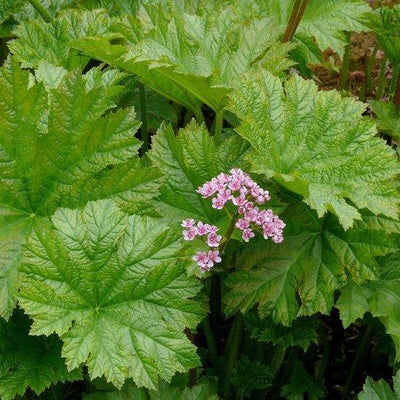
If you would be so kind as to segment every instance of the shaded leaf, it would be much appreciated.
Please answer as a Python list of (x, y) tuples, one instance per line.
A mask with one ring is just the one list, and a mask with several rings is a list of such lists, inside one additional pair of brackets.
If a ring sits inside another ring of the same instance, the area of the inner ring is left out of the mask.
[[(141, 6), (135, 17), (126, 17), (112, 26), (109, 37), (99, 36), (74, 41), (71, 45), (98, 59), (136, 74), (143, 83), (168, 98), (191, 109), (198, 114), (201, 103), (205, 103), (215, 111), (221, 112), (226, 104), (226, 95), (232, 88), (236, 80), (243, 72), (261, 65), (265, 66), (274, 73), (281, 74), (292, 64), (286, 57), (287, 51), (294, 47), (290, 44), (282, 44), (277, 41), (279, 35), (270, 19), (265, 18), (239, 19), (230, 7), (215, 9), (213, 13), (206, 13), (201, 16), (185, 13), (181, 6), (173, 3), (155, 2)], [(272, 62), (268, 63), (269, 56), (275, 57)]]
[(286, 210), (280, 217), (287, 225), (284, 231), (284, 242), (278, 245), (260, 238), (249, 243), (237, 258), (238, 270), (227, 278), (226, 283), (230, 289), (225, 298), (226, 308), (230, 314), (238, 310), (245, 312), (257, 304), (260, 317), (271, 317), (275, 323), (290, 325), (297, 316), (307, 316), (317, 312), (328, 313), (333, 305), (334, 291), (344, 286), (348, 275), (360, 283), (369, 279), (377, 279), (379, 275), (379, 267), (374, 257), (397, 251), (396, 237), (392, 237), (379, 230), (374, 230), (356, 226), (348, 231), (344, 231), (333, 216), (318, 219), (316, 213), (303, 203), (291, 201)]
[(25, 391), (30, 388), (37, 394), (39, 394), (52, 385), (58, 382), (72, 381), (81, 379), (81, 372), (78, 368), (69, 373), (61, 355), (61, 350), (62, 342), (54, 335), (47, 338), (42, 336), (36, 337), (29, 335), (30, 321), (20, 310), (16, 310), (10, 321), (6, 322), (0, 318), (0, 351), (2, 356), (0, 362), (0, 395), (3, 400), (10, 400), (14, 399), (16, 395), (24, 395)]
[[(343, 289), (337, 304), (345, 327), (356, 319), (362, 317), (367, 310), (374, 316), (379, 318), (385, 327), (388, 334), (392, 337), (396, 350), (396, 359), (400, 360), (400, 321), (399, 317), (400, 301), (400, 252), (398, 252), (387, 256), (382, 260), (379, 280), (364, 283), (363, 285), (357, 285), (351, 282)], [(348, 303), (351, 298), (352, 303)]]
[(400, 400), (399, 384), (400, 386), (400, 374), (398, 371), (393, 379), (394, 383), (394, 393), (388, 384), (385, 380), (374, 381), (369, 377), (368, 377), (363, 387), (363, 391), (357, 396), (359, 400)]
[(149, 153), (149, 157), (155, 166), (166, 175), (165, 184), (161, 187), (156, 208), (161, 214), (171, 219), (176, 223), (187, 217), (213, 222), (224, 216), (224, 212), (212, 209), (210, 199), (203, 199), (196, 192), (199, 186), (222, 172), (228, 172), (232, 168), (241, 166), (243, 162), (242, 158), (250, 146), (237, 136), (228, 136), (219, 144), (215, 138), (210, 136), (204, 125), (198, 125), (193, 121), (184, 128), (180, 130), (176, 137), (170, 125), (162, 125), (154, 139), (152, 149)]

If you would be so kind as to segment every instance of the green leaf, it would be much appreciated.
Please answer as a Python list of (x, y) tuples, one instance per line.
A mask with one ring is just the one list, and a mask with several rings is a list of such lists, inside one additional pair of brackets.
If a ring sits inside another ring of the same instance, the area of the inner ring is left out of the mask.
[(14, 399), (16, 395), (24, 395), (25, 391), (30, 388), (37, 394), (39, 394), (52, 385), (58, 382), (72, 381), (81, 379), (81, 372), (78, 368), (69, 373), (61, 355), (61, 342), (54, 334), (48, 338), (41, 336), (37, 337), (29, 336), (30, 320), (18, 309), (8, 323), (0, 318), (0, 352), (2, 356), (0, 362), (0, 395), (3, 400), (10, 400)]
[(394, 393), (388, 383), (383, 380), (374, 381), (368, 376), (363, 387), (363, 391), (357, 396), (359, 400), (400, 400), (400, 372), (396, 372), (398, 373), (393, 377)]
[(257, 390), (264, 389), (272, 385), (273, 375), (269, 367), (256, 360), (251, 360), (246, 356), (241, 356), (237, 362), (237, 367), (233, 371), (232, 377), (231, 379), (233, 386), (237, 388), (238, 393), (242, 393), (247, 398), (251, 397), (252, 391)]
[[(186, 13), (181, 7), (172, 3), (157, 2), (141, 6), (135, 17), (127, 17), (115, 23), (111, 29), (109, 37), (100, 36), (73, 41), (71, 45), (94, 57), (138, 75), (140, 80), (152, 89), (198, 113), (201, 103), (205, 103), (215, 111), (221, 112), (226, 104), (226, 95), (233, 87), (237, 79), (243, 72), (264, 64), (274, 73), (281, 74), (293, 63), (286, 60), (287, 51), (294, 47), (290, 44), (282, 44), (277, 41), (279, 35), (270, 19), (253, 18), (245, 21), (239, 19), (230, 7), (217, 9), (212, 13), (200, 16)], [(273, 54), (274, 62), (267, 61)]]
[(249, 156), (254, 172), (265, 174), (290, 190), (303, 196), (305, 202), (317, 211), (321, 218), (328, 210), (338, 216), (340, 222), (346, 229), (353, 225), (354, 220), (361, 218), (357, 209), (367, 208), (374, 213), (396, 218), (398, 214), (399, 197), (392, 181), (400, 170), (394, 152), (380, 139), (374, 136), (376, 132), (374, 125), (369, 119), (361, 117), (366, 105), (351, 98), (341, 98), (339, 93), (335, 91), (319, 92), (316, 85), (311, 81), (306, 81), (297, 76), (292, 76), (283, 87), (279, 79), (266, 72), (255, 74), (249, 74), (242, 78), (237, 88), (231, 95), (231, 109), (243, 121), (236, 131), (253, 145), (253, 150)]
[[(304, 13), (296, 32), (294, 41), (298, 43), (303, 50), (309, 52), (312, 61), (314, 51), (313, 49), (317, 44), (321, 51), (331, 48), (341, 56), (347, 41), (344, 32), (359, 32), (369, 30), (366, 24), (366, 18), (372, 11), (365, 2), (360, 0), (309, 0)], [(234, 0), (230, 1), (238, 7), (243, 15), (247, 17), (254, 15), (270, 17), (278, 26), (279, 33), (283, 35), (286, 26), (292, 10), (293, 4), (292, 0)]]
[(303, 400), (306, 394), (308, 399), (312, 400), (316, 400), (324, 398), (326, 394), (326, 390), (324, 386), (316, 382), (306, 369), (304, 365), (301, 361), (297, 360), (292, 370), (293, 371), (289, 380), (289, 383), (284, 386), (281, 391), (281, 395), (286, 399), (291, 400)]
[(290, 325), (297, 316), (307, 316), (317, 312), (328, 313), (333, 305), (334, 291), (344, 286), (348, 275), (360, 283), (368, 279), (377, 279), (379, 269), (375, 257), (394, 252), (398, 249), (395, 238), (379, 230), (366, 229), (362, 224), (344, 232), (333, 216), (318, 219), (316, 213), (303, 203), (291, 201), (288, 205), (286, 212), (280, 216), (287, 226), (284, 231), (284, 242), (278, 245), (260, 238), (249, 243), (237, 257), (238, 270), (227, 278), (226, 283), (230, 289), (225, 297), (226, 308), (229, 315), (238, 310), (246, 312), (258, 303), (260, 317), (271, 317), (275, 323)]
[(254, 313), (249, 313), (245, 316), (247, 327), (251, 331), (251, 336), (259, 341), (263, 341), (272, 343), (275, 345), (282, 345), (285, 349), (292, 346), (300, 346), (305, 351), (307, 350), (311, 343), (317, 343), (318, 334), (317, 330), (319, 323), (318, 317), (301, 317), (294, 320), (291, 326), (284, 326), (279, 324), (275, 324), (270, 318), (261, 319)]
[(372, 14), (370, 16), (370, 29), (374, 31), (379, 45), (383, 50), (385, 54), (389, 59), (392, 65), (397, 65), (400, 61), (399, 51), (400, 49), (400, 5), (395, 5), (392, 7), (381, 7)]
[(19, 11), (22, 7), (24, 2), (23, 0), (2, 0), (0, 3), (0, 23), (2, 23), (5, 21), (15, 13)]
[(144, 389), (141, 389), (131, 383), (127, 383), (120, 391), (100, 391), (83, 397), (83, 400), (178, 400), (218, 400), (215, 385), (207, 382), (201, 382), (197, 385), (191, 388), (187, 387), (183, 388), (172, 385), (162, 381), (160, 381), (157, 386), (157, 390), (150, 390), (148, 396)]
[(218, 143), (215, 138), (210, 136), (204, 125), (198, 125), (193, 121), (184, 128), (180, 130), (176, 136), (170, 125), (162, 125), (154, 139), (149, 156), (154, 165), (167, 176), (165, 182), (161, 188), (157, 204), (157, 208), (161, 214), (176, 222), (188, 217), (211, 222), (214, 222), (225, 213), (212, 209), (210, 199), (203, 199), (196, 192), (199, 186), (222, 172), (227, 172), (234, 167), (240, 167), (243, 162), (242, 158), (249, 146), (240, 137), (224, 135), (223, 143)]
[(137, 385), (155, 388), (159, 376), (168, 382), (177, 370), (183, 372), (198, 365), (199, 361), (194, 348), (183, 332), (185, 327), (193, 328), (200, 321), (204, 313), (199, 303), (189, 299), (198, 293), (200, 286), (196, 279), (187, 277), (185, 266), (187, 258), (183, 256), (181, 237), (158, 220), (123, 214), (112, 199), (89, 203), (83, 210), (59, 209), (52, 218), (55, 229), (37, 229), (29, 240), (22, 267), (25, 277), (19, 296), (21, 305), (34, 320), (31, 332), (36, 335), (56, 333), (64, 340), (63, 352), (68, 368), (72, 369), (86, 363), (91, 379), (103, 376), (120, 389), (127, 378), (132, 378)]
[[(173, 106), (169, 100), (150, 89), (145, 87), (148, 128), (150, 132), (156, 132), (163, 121), (169, 122), (176, 126), (178, 119), (177, 113)], [(125, 108), (128, 106), (134, 106), (139, 120), (142, 120), (141, 111), (141, 99), (139, 87), (137, 79), (131, 76), (122, 82), (124, 85), (124, 91), (122, 92), (118, 106)]]
[[(343, 289), (337, 304), (340, 314), (345, 326), (348, 325), (356, 319), (362, 317), (367, 310), (374, 316), (379, 318), (385, 327), (388, 334), (392, 337), (396, 350), (396, 359), (400, 361), (400, 322), (398, 310), (400, 306), (400, 251), (385, 257), (382, 262), (379, 280), (364, 283), (363, 285), (357, 285), (351, 282)], [(352, 303), (348, 302), (352, 299)]]
[(36, 68), (42, 60), (65, 68), (69, 70), (80, 67), (84, 67), (90, 58), (77, 53), (79, 52), (68, 47), (68, 42), (81, 37), (93, 35), (100, 35), (107, 31), (111, 21), (104, 10), (95, 10), (93, 11), (71, 11), (62, 15), (49, 23), (44, 23), (41, 19), (23, 21), (14, 32), (18, 38), (8, 43), (10, 50), (21, 63), (24, 68)]
[(146, 200), (157, 195), (160, 173), (153, 167), (145, 167), (136, 154), (141, 143), (133, 137), (139, 125), (132, 109), (112, 111), (114, 98), (119, 89), (114, 83), (107, 83), (106, 77), (94, 84), (93, 73), (83, 76), (77, 71), (63, 76), (56, 87), (45, 90), (43, 84), (35, 84), (29, 77), (29, 72), (20, 69), (15, 59), (10, 58), (0, 70), (0, 186), (0, 247), (5, 255), (0, 258), (0, 316), (9, 317), (14, 306), (17, 287), (17, 271), (21, 248), (30, 230), (33, 220), (52, 215), (58, 207), (78, 207), (91, 200), (117, 196), (122, 207), (132, 209), (141, 199)]
[(370, 101), (373, 111), (376, 115), (376, 122), (379, 129), (385, 133), (389, 135), (396, 141), (400, 141), (400, 112), (396, 108), (392, 102), (374, 101)]

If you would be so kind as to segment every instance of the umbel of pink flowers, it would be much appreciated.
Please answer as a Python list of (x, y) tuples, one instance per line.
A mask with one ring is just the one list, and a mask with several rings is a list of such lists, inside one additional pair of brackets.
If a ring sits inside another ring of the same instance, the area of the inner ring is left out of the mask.
[[(242, 238), (246, 243), (255, 236), (254, 230), (259, 230), (263, 235), (265, 239), (271, 238), (276, 243), (281, 243), (283, 239), (282, 231), (286, 224), (270, 209), (260, 209), (257, 205), (261, 206), (271, 199), (268, 191), (264, 190), (244, 172), (240, 169), (235, 168), (230, 170), (230, 174), (221, 173), (217, 176), (198, 188), (197, 192), (204, 198), (212, 198), (212, 207), (221, 211), (230, 201), (237, 209), (235, 227), (242, 231)], [(185, 240), (191, 241), (198, 237), (203, 239), (208, 246), (208, 251), (198, 251), (193, 258), (198, 264), (202, 272), (208, 271), (217, 263), (221, 262), (219, 247), (222, 237), (218, 233), (219, 227), (190, 219), (184, 219), (181, 225), (184, 229), (183, 236)]]

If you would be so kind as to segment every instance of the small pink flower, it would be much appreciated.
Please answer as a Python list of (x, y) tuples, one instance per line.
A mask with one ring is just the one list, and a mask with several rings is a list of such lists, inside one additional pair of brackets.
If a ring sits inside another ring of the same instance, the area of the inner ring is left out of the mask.
[(192, 219), (188, 218), (188, 219), (183, 220), (181, 224), (181, 226), (185, 228), (189, 228), (193, 227), (195, 222), (194, 219)]
[(258, 207), (253, 207), (255, 208), (246, 211), (245, 214), (245, 218), (252, 222), (255, 222), (258, 216), (259, 211)]
[(209, 250), (208, 255), (208, 259), (214, 263), (220, 263), (222, 261), (220, 256), (219, 255), (219, 251), (217, 250)]
[[(201, 194), (203, 198), (212, 198), (212, 207), (219, 210), (223, 209), (229, 201), (237, 208), (237, 215), (242, 215), (236, 222), (235, 227), (242, 231), (242, 239), (247, 242), (256, 235), (253, 230), (256, 226), (262, 227), (264, 239), (272, 238), (275, 243), (279, 243), (283, 241), (283, 236), (282, 231), (285, 226), (284, 222), (269, 209), (265, 210), (261, 210), (255, 205), (262, 205), (271, 199), (268, 191), (263, 189), (247, 174), (240, 169), (232, 168), (229, 174), (221, 173), (216, 177), (205, 183), (197, 189), (197, 193)], [(193, 259), (198, 263), (201, 271), (209, 271), (216, 263), (221, 261), (218, 248), (222, 239), (221, 235), (217, 235), (218, 227), (200, 221), (196, 223), (193, 219), (187, 219), (182, 222), (182, 227), (187, 229), (183, 231), (185, 240), (192, 240), (198, 236), (207, 236), (206, 242), (210, 249), (208, 253), (199, 251)]]
[(196, 233), (200, 236), (203, 236), (207, 234), (208, 232), (208, 224), (204, 224), (204, 223), (200, 221), (197, 223), (197, 227), (198, 233)]
[(276, 243), (280, 243), (284, 240), (282, 235), (276, 235), (274, 236), (273, 236), (272, 240)]
[(253, 204), (253, 203), (249, 201), (250, 202), (248, 202), (244, 205), (246, 210), (248, 210), (252, 209), (254, 205)]
[(218, 247), (220, 242), (222, 238), (222, 236), (214, 233), (209, 233), (207, 239), (207, 243), (209, 247)]
[(206, 224), (207, 228), (207, 232), (210, 233), (215, 233), (220, 229), (217, 226), (213, 225)]
[(239, 229), (242, 230), (249, 228), (250, 224), (251, 223), (247, 220), (242, 218), (237, 221), (235, 226)]
[(207, 254), (208, 253), (199, 251), (196, 254), (192, 259), (197, 262), (205, 262), (208, 258)]
[(241, 194), (240, 196), (236, 197), (232, 197), (232, 203), (237, 206), (242, 206), (246, 204), (247, 202), (246, 196)]
[(222, 197), (218, 195), (217, 197), (212, 199), (212, 207), (219, 210), (221, 209), (225, 206), (226, 202)]
[(212, 266), (213, 266), (213, 262), (210, 262), (208, 256), (209, 255), (205, 252), (197, 252), (195, 256), (192, 258), (195, 262), (196, 261), (202, 272), (209, 271)]
[(228, 185), (229, 189), (233, 190), (231, 191), (237, 191), (241, 189), (242, 183), (240, 179), (236, 178), (234, 178)]
[(191, 241), (195, 239), (198, 233), (198, 229), (196, 227), (192, 227), (188, 229), (183, 231), (183, 234), (184, 240), (189, 241)]
[(256, 235), (254, 233), (250, 228), (246, 228), (248, 229), (244, 229), (242, 233), (242, 237), (245, 242), (247, 242)]

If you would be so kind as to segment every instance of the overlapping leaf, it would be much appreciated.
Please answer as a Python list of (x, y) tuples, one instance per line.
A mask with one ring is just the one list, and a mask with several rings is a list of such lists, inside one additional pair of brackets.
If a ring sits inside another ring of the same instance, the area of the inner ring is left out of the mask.
[(368, 377), (363, 387), (363, 391), (358, 395), (358, 400), (400, 400), (400, 372), (396, 372), (398, 373), (393, 377), (394, 392), (391, 388), (388, 383), (383, 380), (375, 381)]
[(392, 181), (400, 171), (398, 162), (392, 150), (380, 139), (375, 137), (376, 129), (371, 120), (361, 117), (366, 105), (349, 98), (342, 98), (336, 91), (318, 92), (317, 87), (312, 81), (306, 81), (297, 76), (292, 76), (283, 87), (279, 79), (266, 72), (250, 74), (243, 78), (231, 96), (232, 100), (231, 108), (243, 122), (236, 130), (253, 145), (253, 151), (250, 157), (254, 172), (262, 173), (272, 178), (292, 191), (303, 196), (305, 202), (317, 211), (320, 217), (329, 211), (337, 215), (341, 224), (346, 228), (351, 227), (355, 219), (360, 219), (360, 214), (357, 209), (367, 208), (374, 213), (396, 218), (398, 213), (399, 196)]
[(163, 125), (159, 130), (154, 140), (149, 156), (154, 165), (166, 175), (165, 183), (161, 188), (156, 207), (162, 215), (172, 218), (176, 222), (188, 217), (214, 222), (225, 213), (212, 209), (210, 199), (203, 200), (196, 192), (199, 186), (222, 172), (228, 172), (232, 168), (241, 166), (243, 162), (243, 156), (249, 148), (248, 144), (239, 137), (231, 136), (226, 138), (219, 144), (208, 132), (204, 125), (198, 125), (193, 121), (177, 133), (176, 137), (170, 125)]
[[(309, 0), (303, 16), (297, 29), (294, 40), (311, 53), (313, 52), (312, 47), (316, 44), (322, 52), (329, 47), (341, 55), (347, 41), (344, 32), (359, 32), (369, 30), (366, 24), (366, 19), (371, 11), (367, 4), (363, 1), (359, 0)], [(277, 25), (282, 36), (284, 31), (294, 4), (293, 0), (244, 0), (236, 1), (231, 1), (244, 16), (255, 15), (271, 17)]]
[(81, 372), (78, 368), (69, 373), (61, 356), (61, 341), (54, 335), (48, 338), (28, 336), (31, 321), (18, 309), (8, 323), (0, 319), (0, 351), (1, 355), (0, 366), (0, 395), (2, 400), (12, 400), (18, 395), (22, 396), (29, 387), (38, 395), (52, 384), (69, 380), (77, 380), (81, 378)]
[(318, 336), (317, 330), (319, 322), (318, 318), (314, 317), (302, 317), (295, 319), (290, 327), (276, 324), (269, 318), (265, 319), (261, 319), (254, 313), (247, 313), (246, 320), (247, 329), (251, 332), (251, 336), (260, 341), (270, 342), (276, 345), (282, 345), (285, 349), (292, 346), (301, 346), (305, 352), (311, 343), (316, 343)]
[(230, 289), (225, 298), (227, 312), (232, 313), (237, 310), (245, 312), (257, 304), (260, 317), (271, 316), (274, 322), (289, 325), (297, 316), (313, 314), (317, 312), (325, 313), (329, 312), (333, 304), (334, 291), (344, 286), (347, 274), (358, 282), (377, 278), (379, 269), (375, 258), (395, 251), (398, 247), (396, 240), (378, 229), (365, 228), (365, 223), (361, 223), (348, 231), (344, 231), (333, 216), (318, 220), (316, 213), (301, 202), (288, 203), (288, 209), (281, 217), (287, 225), (284, 233), (285, 241), (278, 245), (261, 239), (249, 244), (238, 257), (237, 264), (239, 269), (230, 276), (226, 282)]
[(324, 386), (320, 383), (316, 382), (312, 375), (308, 372), (304, 364), (300, 360), (296, 360), (294, 365), (292, 371), (289, 381), (281, 390), (281, 394), (285, 399), (292, 400), (300, 400), (304, 398), (307, 393), (307, 399), (314, 400), (323, 399), (326, 395), (326, 391)]
[(51, 230), (37, 229), (29, 240), (22, 269), (25, 274), (25, 280), (20, 293), (20, 303), (34, 320), (31, 332), (36, 335), (56, 332), (64, 340), (63, 352), (68, 368), (73, 369), (86, 362), (92, 379), (104, 375), (107, 380), (121, 388), (126, 378), (132, 378), (137, 385), (155, 388), (159, 377), (168, 381), (178, 371), (183, 372), (199, 364), (195, 349), (183, 332), (185, 327), (194, 327), (204, 315), (200, 305), (189, 298), (195, 296), (201, 286), (196, 280), (187, 276), (180, 237), (158, 220), (137, 216), (125, 216), (111, 199), (90, 203), (81, 211), (62, 209), (57, 211), (52, 219), (55, 228)]
[(188, 387), (183, 388), (162, 382), (157, 385), (157, 390), (150, 390), (148, 395), (145, 390), (141, 389), (130, 383), (125, 384), (123, 388), (119, 391), (101, 391), (83, 397), (83, 400), (177, 400), (218, 400), (215, 385), (207, 382), (202, 382), (190, 388)]
[(379, 129), (383, 132), (391, 136), (396, 142), (400, 142), (400, 113), (392, 102), (370, 101), (373, 111), (376, 116), (376, 122)]
[(381, 270), (380, 279), (376, 281), (367, 282), (362, 285), (358, 285), (353, 282), (351, 282), (344, 288), (337, 304), (340, 314), (345, 326), (347, 326), (356, 319), (362, 317), (367, 310), (374, 316), (379, 318), (385, 327), (387, 332), (392, 338), (396, 348), (396, 357), (400, 360), (400, 320), (399, 316), (400, 304), (400, 252), (386, 256), (383, 260)]
[(22, 62), (22, 66), (28, 68), (36, 68), (41, 61), (45, 61), (62, 66), (69, 70), (79, 67), (84, 67), (89, 60), (89, 58), (68, 47), (69, 41), (89, 35), (101, 34), (107, 31), (111, 21), (104, 10), (96, 10), (92, 11), (71, 11), (55, 19), (49, 23), (45, 23), (39, 19), (28, 20), (21, 22), (14, 34), (19, 38), (9, 42), (10, 51)]
[(226, 94), (232, 87), (238, 76), (257, 65), (262, 65), (270, 56), (279, 54), (274, 63), (269, 63), (268, 68), (274, 73), (280, 74), (292, 64), (288, 61), (284, 62), (287, 51), (292, 45), (277, 43), (278, 34), (271, 19), (252, 18), (244, 20), (237, 17), (231, 8), (217, 8), (214, 13), (200, 16), (186, 13), (175, 3), (156, 2), (142, 6), (135, 17), (127, 17), (115, 23), (110, 32), (110, 38), (100, 36), (74, 41), (73, 46), (98, 59), (132, 72), (138, 75), (141, 81), (154, 90), (198, 113), (201, 103), (205, 103), (214, 110), (220, 112), (225, 108)]
[(46, 90), (42, 84), (32, 84), (27, 71), (22, 71), (14, 59), (10, 59), (0, 70), (0, 182), (2, 189), (0, 193), (0, 246), (2, 250), (0, 277), (1, 298), (0, 303), (0, 314), (5, 317), (10, 316), (15, 300), (17, 269), (21, 246), (35, 219), (51, 215), (60, 207), (78, 207), (91, 200), (118, 195), (124, 203), (137, 200), (138, 194), (148, 198), (157, 194), (159, 173), (153, 168), (144, 168), (136, 154), (140, 144), (133, 136), (139, 124), (132, 109), (110, 112), (113, 107), (113, 98), (118, 88), (112, 80), (93, 79), (93, 72), (86, 77), (77, 72), (65, 75), (56, 88)]

